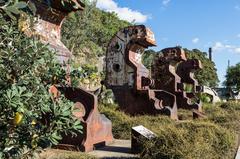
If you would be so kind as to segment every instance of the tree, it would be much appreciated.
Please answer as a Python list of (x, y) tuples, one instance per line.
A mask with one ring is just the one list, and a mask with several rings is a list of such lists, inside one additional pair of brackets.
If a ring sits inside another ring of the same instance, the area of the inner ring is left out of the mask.
[(96, 63), (99, 56), (104, 56), (106, 52), (107, 46), (112, 37), (122, 28), (131, 24), (119, 19), (115, 13), (111, 13), (103, 11), (97, 8), (96, 7), (96, 3), (92, 2), (86, 2), (86, 6), (84, 10), (85, 11), (74, 13), (74, 18), (69, 18), (64, 22), (63, 26), (62, 37), (63, 41), (68, 48), (72, 51), (76, 58), (75, 57), (76, 62), (83, 64)]
[[(59, 140), (61, 140), (63, 134), (75, 134), (81, 132), (82, 127), (79, 120), (76, 119), (72, 114), (73, 109), (73, 104), (64, 97), (62, 95), (56, 102), (51, 96), (48, 90), (55, 80), (50, 80), (56, 77), (64, 84), (64, 80), (65, 72), (63, 68), (57, 62), (54, 57), (54, 53), (49, 50), (47, 45), (44, 45), (35, 38), (28, 38), (18, 30), (18, 24), (15, 15), (21, 12), (22, 8), (27, 6), (26, 2), (21, 2), (20, 4), (11, 2), (5, 5), (1, 3), (0, 5), (5, 6), (0, 8), (0, 158), (25, 158), (30, 155), (31, 156), (37, 150), (57, 144)], [(8, 16), (13, 17), (13, 20)], [(32, 156), (31, 158), (36, 158)]]
[(199, 70), (195, 72), (195, 76), (199, 83), (199, 84), (204, 85), (211, 87), (214, 87), (218, 85), (219, 80), (217, 74), (217, 70), (215, 66), (215, 63), (207, 58), (207, 53), (201, 51), (197, 49), (189, 50), (185, 48), (184, 51), (185, 51), (188, 58), (191, 59), (195, 58), (196, 59), (200, 60), (202, 63), (203, 69)]
[(224, 81), (224, 85), (228, 87), (235, 88), (238, 90), (240, 90), (240, 63), (239, 63), (234, 66), (232, 66), (227, 69), (226, 80)]
[(149, 49), (151, 50), (147, 50), (143, 53), (142, 58), (142, 62), (145, 66), (146, 68), (150, 69), (152, 64), (152, 62), (154, 58), (157, 54), (157, 52), (154, 52), (156, 51)]

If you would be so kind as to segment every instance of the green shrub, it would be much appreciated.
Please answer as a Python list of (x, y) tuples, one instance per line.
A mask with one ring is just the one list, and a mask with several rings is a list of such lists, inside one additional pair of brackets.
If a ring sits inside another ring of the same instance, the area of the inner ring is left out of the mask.
[(205, 93), (201, 93), (200, 95), (199, 93), (199, 97), (202, 102), (207, 103), (211, 103), (212, 100), (210, 96), (209, 95)]
[(63, 97), (59, 97), (58, 101), (54, 101), (48, 91), (48, 90), (52, 83), (51, 79), (55, 76), (61, 78), (66, 75), (63, 74), (64, 70), (54, 59), (54, 53), (48, 50), (48, 46), (42, 44), (36, 39), (28, 38), (18, 30), (18, 25), (16, 20), (8, 18), (5, 12), (0, 9), (0, 104), (0, 158), (26, 158), (33, 155), (33, 152), (49, 146), (57, 144), (60, 139), (61, 141), (61, 134), (65, 133), (73, 135), (80, 132), (82, 127), (79, 121), (73, 117), (72, 113), (73, 109), (73, 103), (70, 102)]

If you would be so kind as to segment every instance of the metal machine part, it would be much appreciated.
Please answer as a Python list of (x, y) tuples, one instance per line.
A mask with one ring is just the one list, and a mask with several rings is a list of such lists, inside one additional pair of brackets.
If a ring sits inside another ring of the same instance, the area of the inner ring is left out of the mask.
[(149, 70), (141, 63), (141, 56), (145, 49), (151, 46), (155, 46), (156, 44), (153, 32), (149, 29), (142, 25), (134, 26), (127, 27), (119, 31), (112, 39), (108, 46), (106, 57), (106, 78), (104, 82), (107, 88), (112, 89), (115, 97), (121, 109), (127, 113), (132, 115), (141, 114), (153, 114), (166, 113), (174, 119), (177, 119), (177, 113), (176, 100), (174, 95), (166, 91), (160, 90), (151, 89), (150, 87), (154, 85), (154, 80), (150, 79)]
[[(98, 107), (97, 97), (83, 89), (71, 87), (70, 82), (69, 83), (69, 87), (58, 87), (57, 85), (53, 85), (50, 89), (49, 92), (53, 94), (53, 95), (56, 100), (60, 93), (61, 92), (70, 100), (75, 103), (75, 108), (79, 110), (79, 111), (73, 113), (78, 119), (82, 121), (83, 127), (83, 134), (78, 134), (77, 137), (73, 138), (70, 136), (65, 136), (58, 147), (67, 148), (73, 146), (79, 148), (84, 151), (89, 151), (93, 150), (94, 145), (102, 142), (107, 143), (111, 142), (113, 140), (112, 131), (112, 126), (111, 121), (104, 116), (105, 115), (100, 114), (97, 107)], [(36, 14), (38, 17), (33, 26), (34, 32), (27, 30), (25, 32), (26, 35), (31, 36), (38, 36), (43, 43), (49, 44), (50, 48), (56, 50), (56, 56), (60, 63), (68, 67), (68, 61), (72, 55), (71, 53), (61, 41), (61, 35), (60, 37), (61, 27), (62, 23), (65, 18), (70, 12), (84, 9), (84, 5), (81, 1), (77, 0), (72, 0), (64, 1), (64, 7), (61, 0), (50, 0), (50, 6), (46, 4), (40, 2), (36, 0), (31, 0), (36, 6), (37, 11)], [(67, 73), (69, 71), (66, 69)], [(51, 9), (48, 8), (51, 7)]]
[(58, 60), (61, 64), (67, 64), (69, 59), (71, 58), (72, 54), (61, 41), (61, 27), (64, 20), (69, 13), (74, 11), (83, 10), (85, 6), (84, 5), (81, 1), (77, 0), (72, 0), (68, 1), (64, 0), (64, 6), (61, 0), (49, 0), (49, 1), (45, 3), (37, 0), (31, 0), (31, 1), (36, 7), (36, 14), (37, 20), (34, 21), (33, 28), (24, 30), (25, 34), (29, 36), (35, 36), (39, 37), (42, 42), (49, 45), (52, 50), (56, 51), (56, 56)]
[(193, 117), (196, 118), (202, 116), (202, 106), (201, 101), (197, 98), (196, 93), (200, 93), (202, 90), (202, 88), (194, 77), (194, 71), (202, 68), (201, 61), (194, 59), (187, 59), (187, 58), (183, 49), (178, 47), (174, 47), (172, 48), (168, 48), (161, 50), (161, 53), (154, 60), (152, 67), (152, 77), (155, 81), (155, 86), (152, 88), (165, 90), (175, 95), (176, 97), (177, 107), (180, 108), (193, 110)]
[(97, 97), (93, 94), (89, 93), (82, 89), (69, 87), (68, 88), (64, 87), (58, 87), (58, 90), (65, 93), (66, 98), (70, 100), (75, 103), (75, 109), (76, 107), (79, 111), (72, 113), (82, 122), (83, 126), (83, 134), (79, 134), (75, 137), (67, 136), (66, 135), (60, 143), (59, 147), (61, 147), (65, 149), (70, 145), (74, 145), (74, 147), (79, 148), (83, 151), (88, 152), (93, 150), (95, 145), (98, 144), (107, 144), (112, 142), (113, 140), (112, 129), (112, 125), (111, 121), (102, 114), (99, 113), (98, 109), (98, 105)]

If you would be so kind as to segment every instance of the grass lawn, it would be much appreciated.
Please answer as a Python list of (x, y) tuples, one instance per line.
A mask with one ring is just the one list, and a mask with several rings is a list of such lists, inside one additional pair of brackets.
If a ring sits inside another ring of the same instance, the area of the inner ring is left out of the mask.
[(144, 143), (145, 148), (141, 156), (142, 158), (151, 159), (192, 159), (233, 159), (237, 149), (238, 137), (237, 137), (240, 131), (240, 104), (232, 103), (219, 103), (215, 105), (205, 104), (204, 107), (204, 112), (206, 113), (207, 119), (203, 119), (191, 120), (191, 111), (179, 110), (179, 116), (185, 120), (178, 121), (174, 121), (165, 116), (147, 116), (149, 115), (132, 117), (118, 110), (118, 107), (114, 105), (100, 106), (101, 112), (107, 116), (113, 122), (113, 133), (115, 138), (120, 139), (130, 139), (131, 135), (131, 126), (142, 125), (156, 133), (159, 136), (155, 140)]

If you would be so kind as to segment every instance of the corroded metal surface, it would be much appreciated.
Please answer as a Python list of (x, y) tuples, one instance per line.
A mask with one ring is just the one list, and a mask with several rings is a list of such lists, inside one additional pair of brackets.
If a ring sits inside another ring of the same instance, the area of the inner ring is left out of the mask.
[(158, 90), (150, 89), (150, 87), (154, 85), (154, 80), (150, 79), (149, 70), (141, 63), (141, 56), (145, 49), (151, 46), (155, 46), (156, 44), (153, 32), (149, 29), (142, 25), (137, 26), (133, 26), (125, 28), (119, 31), (113, 38), (109, 44), (106, 56), (106, 78), (105, 83), (106, 87), (112, 89), (115, 97), (121, 109), (127, 113), (132, 115), (141, 114), (151, 114), (166, 113), (171, 116), (172, 119), (177, 119), (177, 110), (175, 102), (175, 96), (168, 92), (162, 90)]
[(112, 125), (111, 121), (102, 114), (100, 114), (97, 107), (98, 107), (97, 102), (98, 104), (97, 98), (96, 96), (83, 90), (79, 88), (74, 88), (68, 87), (70, 88), (57, 88), (63, 92), (64, 92), (65, 96), (70, 100), (75, 103), (75, 107), (79, 110), (73, 114), (79, 119), (80, 120), (81, 120), (84, 128), (83, 130), (83, 134), (78, 134), (77, 137), (73, 137), (69, 136), (64, 137), (62, 141), (61, 140), (61, 145), (73, 145), (78, 147), (83, 151), (88, 152), (93, 150), (96, 143), (97, 144), (102, 143), (107, 144), (112, 142), (113, 140), (112, 129)]
[(163, 49), (159, 55), (155, 58), (152, 67), (152, 76), (154, 80), (155, 78), (155, 82), (154, 89), (162, 89), (167, 91), (175, 95), (177, 100), (177, 107), (187, 109), (193, 110), (193, 116), (196, 117), (201, 116), (202, 108), (200, 100), (197, 98), (196, 93), (202, 92), (202, 88), (194, 77), (194, 71), (202, 68), (201, 61), (194, 59), (187, 59), (184, 50), (178, 47), (169, 48)]
[(81, 2), (76, 0), (66, 1), (64, 5), (64, 7), (60, 0), (49, 0), (49, 4), (45, 3), (40, 3), (39, 1), (35, 0), (31, 0), (35, 5), (37, 10), (36, 11), (36, 16), (38, 17), (35, 21), (33, 25), (33, 29), (27, 29), (23, 32), (29, 36), (35, 36), (39, 37), (42, 42), (50, 45), (50, 49), (52, 49), (57, 52), (56, 53), (57, 58), (61, 64), (66, 63), (67, 63), (70, 58), (71, 58), (72, 54), (67, 48), (61, 41), (61, 27), (63, 22), (66, 17), (70, 12), (79, 10), (83, 10), (84, 4)]
[[(155, 46), (155, 41), (153, 33), (150, 30), (143, 26), (135, 26), (133, 27), (129, 27), (122, 30), (118, 32), (116, 36), (112, 39), (109, 45), (106, 58), (107, 70), (106, 84), (110, 86), (121, 86), (125, 84), (138, 90), (146, 90), (148, 86), (142, 86), (141, 80), (142, 76), (148, 78), (149, 72), (144, 66), (141, 62), (141, 54), (143, 53), (144, 49), (150, 46)], [(134, 74), (137, 73), (138, 75)]]
[[(75, 107), (78, 111), (73, 112), (73, 115), (82, 121), (83, 127), (83, 134), (77, 134), (77, 136), (73, 138), (72, 136), (65, 136), (61, 142), (62, 145), (67, 145), (67, 147), (77, 147), (84, 151), (89, 151), (93, 150), (95, 144), (102, 143), (102, 142), (107, 143), (113, 141), (112, 130), (112, 126), (111, 121), (107, 119), (104, 115), (100, 114), (97, 107), (98, 106), (97, 97), (90, 93), (85, 90), (79, 88), (65, 87), (58, 87), (55, 85), (50, 87), (49, 92), (53, 94), (56, 101), (61, 92), (70, 100), (75, 103)], [(50, 0), (50, 5), (48, 4), (40, 3), (36, 0), (33, 1), (36, 6), (37, 10), (36, 14), (38, 18), (34, 24), (33, 27), (34, 32), (30, 32), (33, 30), (26, 30), (25, 33), (29, 36), (38, 36), (43, 43), (49, 44), (50, 48), (56, 50), (56, 55), (60, 63), (68, 66), (68, 61), (72, 55), (71, 53), (61, 41), (61, 26), (64, 20), (68, 13), (72, 11), (82, 10), (84, 6), (80, 1), (76, 0), (64, 1), (65, 3), (63, 7), (61, 0)], [(71, 84), (69, 77), (66, 77), (69, 85)], [(66, 67), (67, 74), (69, 72), (68, 67)], [(60, 146), (58, 147), (66, 148), (66, 146)]]

